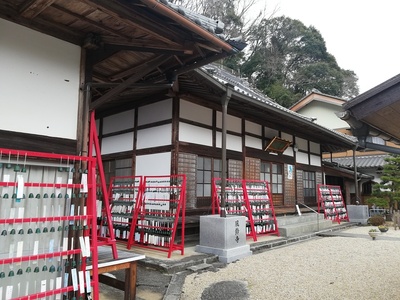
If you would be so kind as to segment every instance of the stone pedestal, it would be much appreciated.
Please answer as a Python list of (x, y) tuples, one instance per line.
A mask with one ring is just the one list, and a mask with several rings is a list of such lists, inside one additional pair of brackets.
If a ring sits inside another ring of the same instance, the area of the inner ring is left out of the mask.
[(196, 252), (207, 253), (218, 255), (220, 261), (224, 263), (229, 263), (248, 256), (252, 254), (250, 250), (250, 246), (246, 244), (246, 235), (245, 231), (246, 225), (246, 220), (244, 216), (233, 216), (221, 217), (218, 215), (210, 215), (206, 216), (200, 216), (200, 244), (196, 246)]
[(366, 205), (347, 205), (347, 209), (349, 220), (350, 222), (354, 222), (363, 224), (363, 225), (367, 224), (367, 222), (369, 217), (369, 213), (368, 206)]

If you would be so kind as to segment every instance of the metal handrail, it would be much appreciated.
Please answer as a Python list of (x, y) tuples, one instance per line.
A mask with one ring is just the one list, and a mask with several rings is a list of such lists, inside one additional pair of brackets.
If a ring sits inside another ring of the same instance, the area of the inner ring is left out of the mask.
[(320, 229), (319, 222), (319, 218), (320, 214), (315, 210), (303, 203), (297, 203), (296, 206), (301, 205), (302, 205), (313, 212), (317, 215), (317, 230), (319, 233)]

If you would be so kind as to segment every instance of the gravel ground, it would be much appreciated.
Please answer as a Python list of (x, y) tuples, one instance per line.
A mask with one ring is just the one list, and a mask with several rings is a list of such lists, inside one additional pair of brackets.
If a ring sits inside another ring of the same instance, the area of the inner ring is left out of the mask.
[[(257, 299), (261, 300), (269, 298), (274, 299), (341, 299), (361, 300), (372, 299), (400, 299), (399, 283), (400, 245), (400, 230), (395, 231), (392, 226), (387, 233), (383, 233), (374, 240), (369, 237), (368, 232), (372, 227), (361, 226), (342, 231), (346, 234), (354, 234), (353, 238), (339, 236), (318, 238), (267, 251), (247, 257), (220, 269), (216, 272), (210, 272), (194, 273), (187, 276), (183, 287), (181, 300), (195, 300), (202, 299), (202, 293), (214, 284), (225, 281), (237, 281), (243, 283), (247, 288), (249, 299)], [(203, 294), (203, 299), (207, 298)]]

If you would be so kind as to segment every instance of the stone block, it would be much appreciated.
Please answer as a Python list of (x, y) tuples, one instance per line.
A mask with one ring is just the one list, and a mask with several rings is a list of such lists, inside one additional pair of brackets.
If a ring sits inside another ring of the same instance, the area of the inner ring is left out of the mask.
[(210, 253), (218, 256), (220, 261), (225, 263), (229, 263), (247, 256), (251, 255), (250, 246), (246, 244), (246, 220), (244, 216), (233, 216), (229, 215), (226, 217), (221, 217), (217, 215), (200, 216), (200, 244), (196, 246), (196, 251), (203, 253)]

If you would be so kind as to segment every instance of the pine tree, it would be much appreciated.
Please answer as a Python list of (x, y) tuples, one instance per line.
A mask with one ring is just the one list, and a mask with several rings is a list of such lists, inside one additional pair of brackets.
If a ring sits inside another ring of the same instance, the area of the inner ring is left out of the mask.
[(380, 207), (398, 210), (399, 206), (400, 198), (400, 155), (391, 154), (390, 156), (385, 159), (386, 163), (383, 168), (381, 179), (381, 182), (374, 185), (374, 189), (371, 197), (368, 201), (369, 204), (374, 204)]

